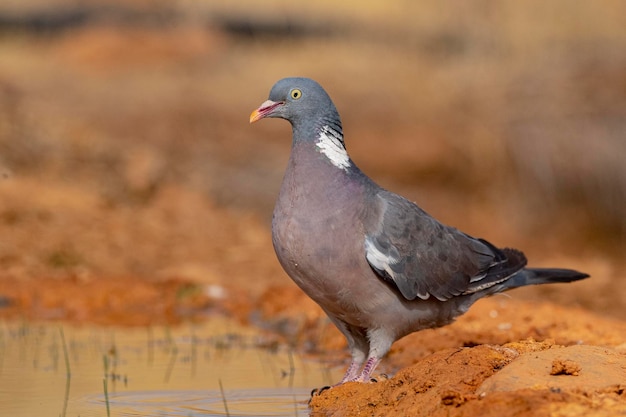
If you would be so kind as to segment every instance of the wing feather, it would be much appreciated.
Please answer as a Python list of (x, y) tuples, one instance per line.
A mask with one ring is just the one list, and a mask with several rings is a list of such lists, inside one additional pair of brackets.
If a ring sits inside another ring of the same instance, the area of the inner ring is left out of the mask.
[(366, 225), (366, 235), (364, 245), (366, 258), (371, 267), (381, 278), (394, 284), (405, 299), (412, 300), (416, 298), (427, 299), (431, 296), (443, 301), (459, 295), (468, 294), (483, 290), (509, 278), (525, 266), (526, 260), (521, 252), (511, 249), (499, 249), (485, 240), (471, 237), (451, 227), (441, 224), (413, 203), (388, 191), (381, 191), (377, 196), (376, 208), (371, 214), (371, 222)]

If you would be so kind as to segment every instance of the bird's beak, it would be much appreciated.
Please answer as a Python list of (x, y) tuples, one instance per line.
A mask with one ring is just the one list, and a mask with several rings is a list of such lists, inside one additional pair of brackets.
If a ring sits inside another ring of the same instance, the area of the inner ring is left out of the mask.
[(284, 102), (275, 102), (271, 100), (268, 100), (262, 103), (260, 107), (252, 112), (250, 116), (250, 123), (253, 123), (259, 120), (268, 116), (278, 107), (284, 104)]

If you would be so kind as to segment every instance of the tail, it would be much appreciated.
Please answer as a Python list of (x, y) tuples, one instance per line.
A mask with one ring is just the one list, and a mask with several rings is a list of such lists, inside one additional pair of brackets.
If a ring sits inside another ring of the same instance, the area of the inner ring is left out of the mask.
[(511, 289), (529, 285), (534, 285), (556, 283), (564, 283), (576, 281), (589, 277), (589, 275), (575, 270), (551, 268), (525, 268), (506, 281), (499, 284), (499, 291), (505, 291)]

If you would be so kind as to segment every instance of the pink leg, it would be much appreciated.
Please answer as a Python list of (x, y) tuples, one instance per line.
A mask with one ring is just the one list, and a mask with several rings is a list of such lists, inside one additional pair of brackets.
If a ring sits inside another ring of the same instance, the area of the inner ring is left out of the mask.
[(359, 374), (359, 370), (361, 366), (361, 363), (353, 360), (349, 366), (344, 376), (338, 385), (342, 384), (349, 381), (354, 381), (358, 379)]
[(356, 380), (362, 382), (370, 382), (371, 375), (374, 370), (380, 362), (381, 358), (374, 357), (370, 357), (365, 364), (362, 371)]

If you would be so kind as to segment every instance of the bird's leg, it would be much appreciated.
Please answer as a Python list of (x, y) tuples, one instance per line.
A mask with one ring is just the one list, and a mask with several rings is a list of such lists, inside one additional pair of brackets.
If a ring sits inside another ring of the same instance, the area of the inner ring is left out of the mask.
[(356, 348), (352, 348), (352, 360), (344, 376), (338, 384), (342, 384), (349, 381), (356, 381), (359, 375), (359, 371), (362, 365), (365, 360), (365, 353), (361, 350)]
[(395, 340), (394, 335), (390, 334), (387, 329), (381, 328), (369, 329), (367, 336), (370, 342), (370, 350), (366, 361), (361, 372), (356, 379), (356, 381), (365, 382), (370, 382), (371, 375), (380, 362), (382, 358), (389, 350), (394, 340)]
[(365, 329), (353, 326), (339, 319), (333, 315), (327, 313), (331, 320), (344, 335), (347, 339), (348, 345), (352, 358), (351, 362), (343, 378), (337, 385), (339, 385), (349, 381), (353, 381), (357, 380), (360, 374), (359, 372), (370, 350), (369, 341)]
[(382, 358), (376, 357), (370, 357), (365, 364), (360, 374), (356, 380), (362, 382), (370, 382), (371, 375), (374, 370), (380, 362)]
[(360, 370), (365, 360), (368, 350), (369, 350), (368, 341), (364, 334), (357, 331), (353, 328), (348, 327), (345, 323), (333, 320), (344, 334), (347, 338), (352, 357), (351, 362), (344, 376), (340, 382), (331, 386), (327, 386), (314, 389), (311, 393), (311, 398), (317, 395), (319, 395), (326, 390), (350, 381), (359, 381)]

